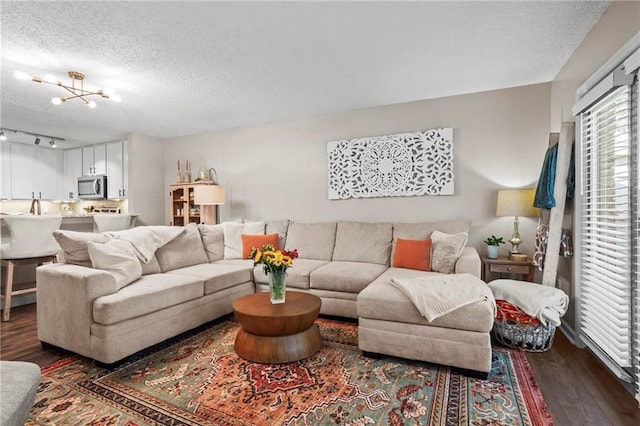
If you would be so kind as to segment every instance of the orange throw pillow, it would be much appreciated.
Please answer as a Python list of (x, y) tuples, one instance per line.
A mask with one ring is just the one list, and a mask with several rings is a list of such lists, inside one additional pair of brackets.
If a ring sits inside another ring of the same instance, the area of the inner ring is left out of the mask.
[(426, 271), (430, 271), (432, 266), (430, 265), (432, 239), (422, 240), (407, 240), (398, 238), (396, 242), (395, 251), (392, 267), (397, 267), (411, 269)]
[(243, 234), (241, 235), (242, 241), (242, 258), (247, 259), (253, 247), (258, 249), (262, 249), (263, 245), (270, 244), (274, 246), (275, 250), (279, 250), (278, 243), (278, 236), (277, 232), (272, 234), (260, 235), (251, 235)]

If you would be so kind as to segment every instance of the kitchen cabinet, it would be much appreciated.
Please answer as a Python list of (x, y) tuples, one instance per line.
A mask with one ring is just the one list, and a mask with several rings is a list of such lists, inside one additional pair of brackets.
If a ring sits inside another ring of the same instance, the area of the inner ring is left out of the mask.
[(97, 175), (106, 174), (106, 144), (100, 144), (96, 145), (86, 146), (82, 148), (82, 175)]
[(123, 198), (127, 196), (128, 173), (127, 170), (127, 143), (122, 141), (117, 142), (111, 142), (106, 144), (106, 170), (108, 186), (108, 198)]
[(63, 151), (63, 155), (64, 165), (62, 199), (78, 199), (77, 188), (77, 178), (83, 175), (83, 169), (82, 164), (83, 157), (81, 148), (76, 148)]
[(60, 193), (59, 188), (61, 164), (61, 153), (55, 150), (21, 143), (12, 143), (10, 147), (10, 163), (11, 199), (30, 199), (34, 198), (50, 200), (59, 198)]

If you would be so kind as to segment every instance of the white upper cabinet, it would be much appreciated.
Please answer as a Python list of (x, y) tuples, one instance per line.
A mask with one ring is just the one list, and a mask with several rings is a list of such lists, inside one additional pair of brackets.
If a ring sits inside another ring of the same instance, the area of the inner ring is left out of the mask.
[(106, 144), (100, 144), (98, 145), (86, 146), (82, 148), (82, 175), (95, 175), (106, 174)]
[(30, 199), (35, 198), (49, 200), (60, 198), (60, 187), (61, 153), (56, 150), (17, 143), (11, 143), (10, 148), (10, 167), (11, 199)]
[(124, 191), (124, 179), (123, 170), (124, 161), (123, 142), (112, 142), (106, 144), (106, 169), (108, 188), (107, 195), (109, 199), (118, 198), (122, 198), (125, 196)]
[(64, 159), (63, 189), (62, 198), (65, 199), (77, 199), (78, 196), (77, 191), (77, 178), (83, 175), (83, 169), (82, 165), (83, 157), (83, 153), (81, 148), (70, 149), (65, 150), (63, 155)]

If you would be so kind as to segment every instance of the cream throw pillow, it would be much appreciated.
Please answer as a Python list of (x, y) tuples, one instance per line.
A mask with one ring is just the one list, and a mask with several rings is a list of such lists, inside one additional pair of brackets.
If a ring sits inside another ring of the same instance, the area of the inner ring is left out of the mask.
[(431, 235), (432, 245), (431, 268), (432, 271), (450, 274), (455, 272), (455, 265), (462, 252), (468, 240), (468, 232), (463, 232), (452, 234), (448, 234), (438, 231), (433, 231)]
[(87, 248), (93, 268), (103, 270), (112, 273), (115, 277), (116, 285), (119, 290), (141, 277), (142, 273), (141, 265), (135, 252), (133, 246), (129, 241), (114, 239), (104, 243), (96, 243), (91, 241), (87, 242)]
[(63, 251), (65, 263), (78, 265), (87, 267), (91, 267), (92, 263), (88, 251), (88, 242), (101, 243), (105, 243), (112, 238), (107, 234), (99, 234), (87, 232), (83, 232), (64, 230), (53, 231), (53, 236)]
[(224, 244), (224, 259), (242, 259), (242, 234), (251, 235), (265, 235), (265, 222), (261, 221), (262, 222), (247, 222), (243, 223), (229, 222), (223, 222)]

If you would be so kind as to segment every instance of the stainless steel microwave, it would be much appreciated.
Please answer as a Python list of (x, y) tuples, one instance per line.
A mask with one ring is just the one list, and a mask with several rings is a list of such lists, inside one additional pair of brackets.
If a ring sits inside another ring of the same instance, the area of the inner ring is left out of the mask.
[(78, 178), (77, 192), (80, 199), (107, 199), (107, 175), (91, 175), (89, 176), (82, 176)]

